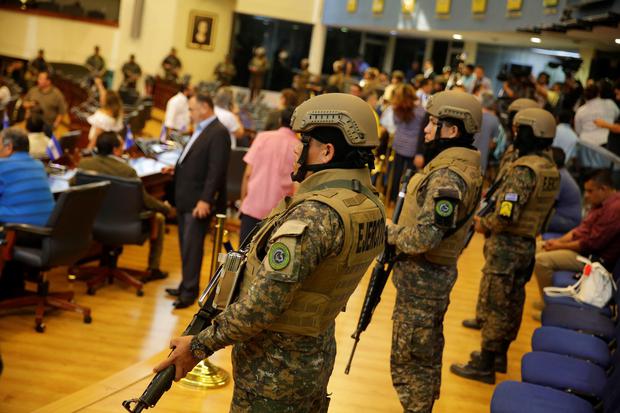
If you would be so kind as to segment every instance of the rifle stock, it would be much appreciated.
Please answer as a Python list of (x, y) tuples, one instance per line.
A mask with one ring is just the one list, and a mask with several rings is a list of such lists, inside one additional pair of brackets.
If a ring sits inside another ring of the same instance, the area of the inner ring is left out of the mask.
[[(140, 397), (123, 401), (122, 405), (129, 413), (139, 413), (146, 409), (154, 407), (165, 392), (169, 390), (175, 378), (175, 366), (172, 365), (156, 374)], [(200, 308), (194, 316), (192, 320), (184, 331), (182, 335), (195, 335), (199, 333), (210, 325), (214, 317), (218, 315), (221, 311), (213, 307), (213, 303), (215, 296), (216, 288), (223, 273), (223, 266), (220, 264), (199, 299)], [(253, 236), (260, 229), (258, 224), (240, 245), (239, 252), (245, 254)]]
[[(395, 248), (387, 243), (387, 238), (386, 241), (384, 251), (380, 254), (374, 267), (371, 276), (365, 296), (364, 302), (360, 314), (355, 332), (351, 336), (354, 340), (353, 347), (345, 370), (345, 374), (349, 374), (353, 358), (362, 332), (366, 330), (372, 318), (374, 312), (381, 299), (381, 295), (383, 291), (396, 260)], [(397, 224), (403, 207), (408, 184), (414, 172), (412, 169), (408, 169), (403, 176), (401, 183), (401, 188), (399, 193), (392, 220), (394, 224)]]

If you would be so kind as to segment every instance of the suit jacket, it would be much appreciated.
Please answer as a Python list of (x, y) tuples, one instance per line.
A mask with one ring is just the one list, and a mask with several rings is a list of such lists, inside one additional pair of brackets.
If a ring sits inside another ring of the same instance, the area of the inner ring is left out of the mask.
[(177, 162), (174, 175), (175, 201), (177, 209), (181, 212), (191, 212), (199, 200), (209, 203), (213, 212), (221, 212), (226, 210), (226, 178), (231, 148), (231, 142), (229, 132), (216, 118), (203, 130), (190, 148), (182, 162)]
[[(125, 178), (139, 178), (136, 171), (129, 165), (121, 160), (111, 156), (95, 155), (91, 157), (82, 158), (78, 165), (78, 169), (88, 170), (107, 175)], [(155, 211), (163, 213), (165, 216), (169, 211), (169, 207), (165, 204), (146, 192), (143, 187), (143, 197), (145, 208), (150, 211)]]

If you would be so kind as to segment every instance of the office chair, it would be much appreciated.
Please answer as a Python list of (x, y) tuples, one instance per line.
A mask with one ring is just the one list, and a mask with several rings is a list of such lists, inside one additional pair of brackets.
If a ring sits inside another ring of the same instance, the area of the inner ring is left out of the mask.
[(73, 303), (74, 292), (70, 291), (62, 292), (50, 292), (45, 272), (54, 267), (73, 264), (87, 251), (92, 239), (92, 226), (105, 194), (109, 186), (109, 182), (100, 182), (69, 189), (61, 193), (45, 227), (23, 224), (8, 224), (4, 226), (6, 237), (0, 245), (0, 273), (6, 261), (12, 260), (37, 271), (29, 274), (37, 285), (36, 292), (29, 292), (24, 296), (0, 301), (0, 310), (36, 306), (35, 319), (35, 330), (42, 333), (45, 329), (43, 318), (47, 306), (82, 313), (85, 324), (92, 321), (90, 308)]
[(97, 288), (107, 281), (111, 284), (115, 278), (135, 288), (137, 296), (143, 296), (143, 283), (134, 277), (144, 278), (148, 276), (149, 272), (117, 267), (117, 263), (124, 244), (142, 245), (149, 238), (153, 239), (156, 235), (156, 226), (151, 222), (154, 218), (155, 212), (144, 210), (142, 181), (138, 178), (133, 179), (104, 175), (89, 171), (78, 171), (75, 178), (78, 185), (104, 181), (110, 181), (110, 188), (104, 199), (93, 226), (93, 238), (103, 246), (101, 265), (97, 267), (88, 267), (82, 266), (75, 270), (80, 279), (85, 279), (87, 284), (87, 291), (88, 295), (94, 295)]

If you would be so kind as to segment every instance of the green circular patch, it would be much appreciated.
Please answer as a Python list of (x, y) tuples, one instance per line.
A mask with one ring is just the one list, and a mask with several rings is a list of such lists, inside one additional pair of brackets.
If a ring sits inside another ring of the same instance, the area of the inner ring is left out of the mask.
[(441, 200), (436, 203), (435, 207), (435, 211), (439, 216), (443, 217), (447, 217), (453, 214), (454, 208), (451, 202), (446, 200)]
[(275, 270), (281, 270), (287, 267), (290, 261), (290, 252), (287, 246), (280, 242), (275, 242), (271, 247), (268, 254), (269, 263), (271, 267)]

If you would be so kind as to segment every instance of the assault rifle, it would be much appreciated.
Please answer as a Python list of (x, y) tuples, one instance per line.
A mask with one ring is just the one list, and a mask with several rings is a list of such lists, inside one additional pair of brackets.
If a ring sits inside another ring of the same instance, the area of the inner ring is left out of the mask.
[[(378, 258), (372, 273), (366, 293), (364, 301), (355, 332), (351, 336), (355, 341), (345, 370), (345, 374), (349, 374), (350, 368), (362, 332), (366, 330), (371, 320), (375, 309), (380, 301), (382, 292), (396, 260), (395, 246), (387, 245), (387, 237), (384, 250)], [(408, 184), (414, 172), (412, 169), (408, 169), (402, 178), (400, 191), (398, 197), (392, 219), (393, 223), (397, 225), (403, 206)]]
[[(506, 175), (502, 176), (504, 177), (500, 177), (493, 182), (493, 183), (488, 189), (484, 197), (481, 199), (480, 206), (476, 214), (480, 218), (484, 217), (494, 211), (496, 201), (495, 196), (496, 192), (504, 181)], [(465, 239), (463, 250), (468, 246), (475, 233), (475, 224), (476, 223), (472, 222)]]
[[(234, 273), (238, 276), (242, 272), (251, 239), (258, 229), (258, 224), (242, 243), (238, 251), (228, 251), (225, 261), (217, 269), (199, 299), (200, 308), (184, 331), (182, 335), (196, 335), (209, 326), (214, 318), (222, 311), (222, 307), (217, 304), (220, 281)], [(171, 365), (157, 373), (139, 398), (126, 400), (121, 404), (129, 413), (139, 413), (146, 409), (154, 407), (164, 393), (170, 389), (175, 377), (175, 366)], [(231, 300), (232, 293), (223, 299)]]

